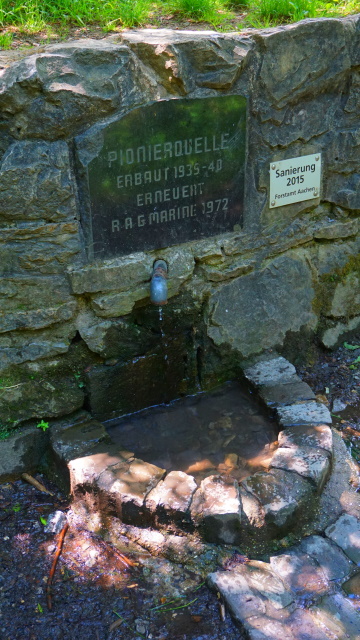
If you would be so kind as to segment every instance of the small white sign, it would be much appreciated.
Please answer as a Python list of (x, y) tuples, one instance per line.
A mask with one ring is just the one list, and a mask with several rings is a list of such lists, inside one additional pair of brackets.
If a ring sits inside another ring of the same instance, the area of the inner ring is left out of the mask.
[(315, 154), (274, 162), (270, 164), (270, 208), (278, 207), (319, 197), (320, 193), (321, 175), (321, 153)]

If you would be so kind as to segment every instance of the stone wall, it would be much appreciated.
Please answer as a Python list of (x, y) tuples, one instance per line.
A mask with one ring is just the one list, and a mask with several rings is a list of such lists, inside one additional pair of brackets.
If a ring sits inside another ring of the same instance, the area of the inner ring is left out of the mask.
[[(12, 428), (26, 420), (59, 417), (84, 407), (99, 417), (122, 414), (193, 391), (238, 374), (240, 365), (263, 351), (275, 348), (295, 359), (309, 355), (309, 344), (319, 341), (329, 349), (360, 325), (359, 248), (360, 179), (359, 166), (360, 48), (360, 18), (310, 20), (277, 29), (226, 34), (209, 32), (131, 31), (98, 41), (84, 40), (14, 52), (0, 52), (0, 197), (0, 413), (2, 428)], [(91, 263), (86, 256), (81, 219), (82, 194), (77, 171), (75, 147), (78, 140), (96, 126), (149, 102), (178, 98), (198, 98), (240, 94), (248, 99), (246, 186), (243, 229), (208, 239)], [(323, 158), (322, 188), (319, 198), (273, 209), (269, 207), (269, 162), (321, 152)], [(158, 309), (149, 303), (149, 280), (154, 259), (165, 258), (169, 267), (169, 302), (160, 321)]]

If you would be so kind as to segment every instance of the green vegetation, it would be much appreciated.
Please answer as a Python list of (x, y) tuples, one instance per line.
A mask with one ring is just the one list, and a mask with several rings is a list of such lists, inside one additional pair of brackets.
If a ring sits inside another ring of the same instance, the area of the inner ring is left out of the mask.
[(50, 426), (48, 422), (45, 422), (42, 418), (41, 422), (36, 425), (36, 427), (42, 429), (44, 431), (46, 431)]
[(250, 26), (261, 27), (296, 21), (311, 17), (335, 17), (360, 12), (360, 0), (165, 0), (93, 0), (89, 2), (85, 0), (0, 0), (0, 48), (10, 48), (19, 34), (38, 34), (45, 43), (55, 38), (65, 38), (69, 36), (69, 29), (77, 28), (81, 36), (83, 30), (101, 29), (105, 32), (138, 26), (171, 27), (179, 24), (186, 28), (186, 21), (193, 23), (208, 23), (209, 26), (224, 30), (242, 29)]

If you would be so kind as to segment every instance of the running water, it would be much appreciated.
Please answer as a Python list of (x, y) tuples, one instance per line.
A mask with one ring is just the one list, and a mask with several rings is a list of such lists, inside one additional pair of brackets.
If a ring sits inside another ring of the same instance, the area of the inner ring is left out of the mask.
[(168, 359), (167, 348), (167, 342), (165, 339), (165, 333), (163, 327), (163, 313), (162, 306), (158, 306), (159, 312), (159, 320), (160, 332), (163, 345), (164, 349), (164, 359), (166, 363)]

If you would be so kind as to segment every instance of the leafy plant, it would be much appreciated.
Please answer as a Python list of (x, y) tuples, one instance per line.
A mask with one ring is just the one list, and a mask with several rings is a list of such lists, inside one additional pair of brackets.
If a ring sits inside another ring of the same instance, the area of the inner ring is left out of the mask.
[(78, 386), (80, 389), (85, 387), (85, 383), (81, 380), (81, 374), (79, 373), (74, 373), (74, 376), (78, 384)]
[(47, 518), (43, 517), (45, 516), (41, 516), (39, 517), (41, 524), (43, 524), (45, 527), (47, 524)]
[(12, 511), (17, 512), (19, 512), (21, 509), (21, 505), (18, 503), (17, 503), (12, 507)]
[(343, 345), (346, 349), (351, 350), (355, 350), (360, 349), (360, 345), (352, 345), (346, 342), (344, 342)]
[(13, 34), (8, 32), (7, 32), (0, 34), (0, 49), (10, 49), (13, 39)]
[(360, 364), (360, 356), (356, 358), (349, 367), (351, 369), (357, 369)]
[(46, 431), (50, 426), (48, 422), (45, 422), (42, 418), (41, 422), (36, 425), (36, 427), (42, 429), (44, 431)]

